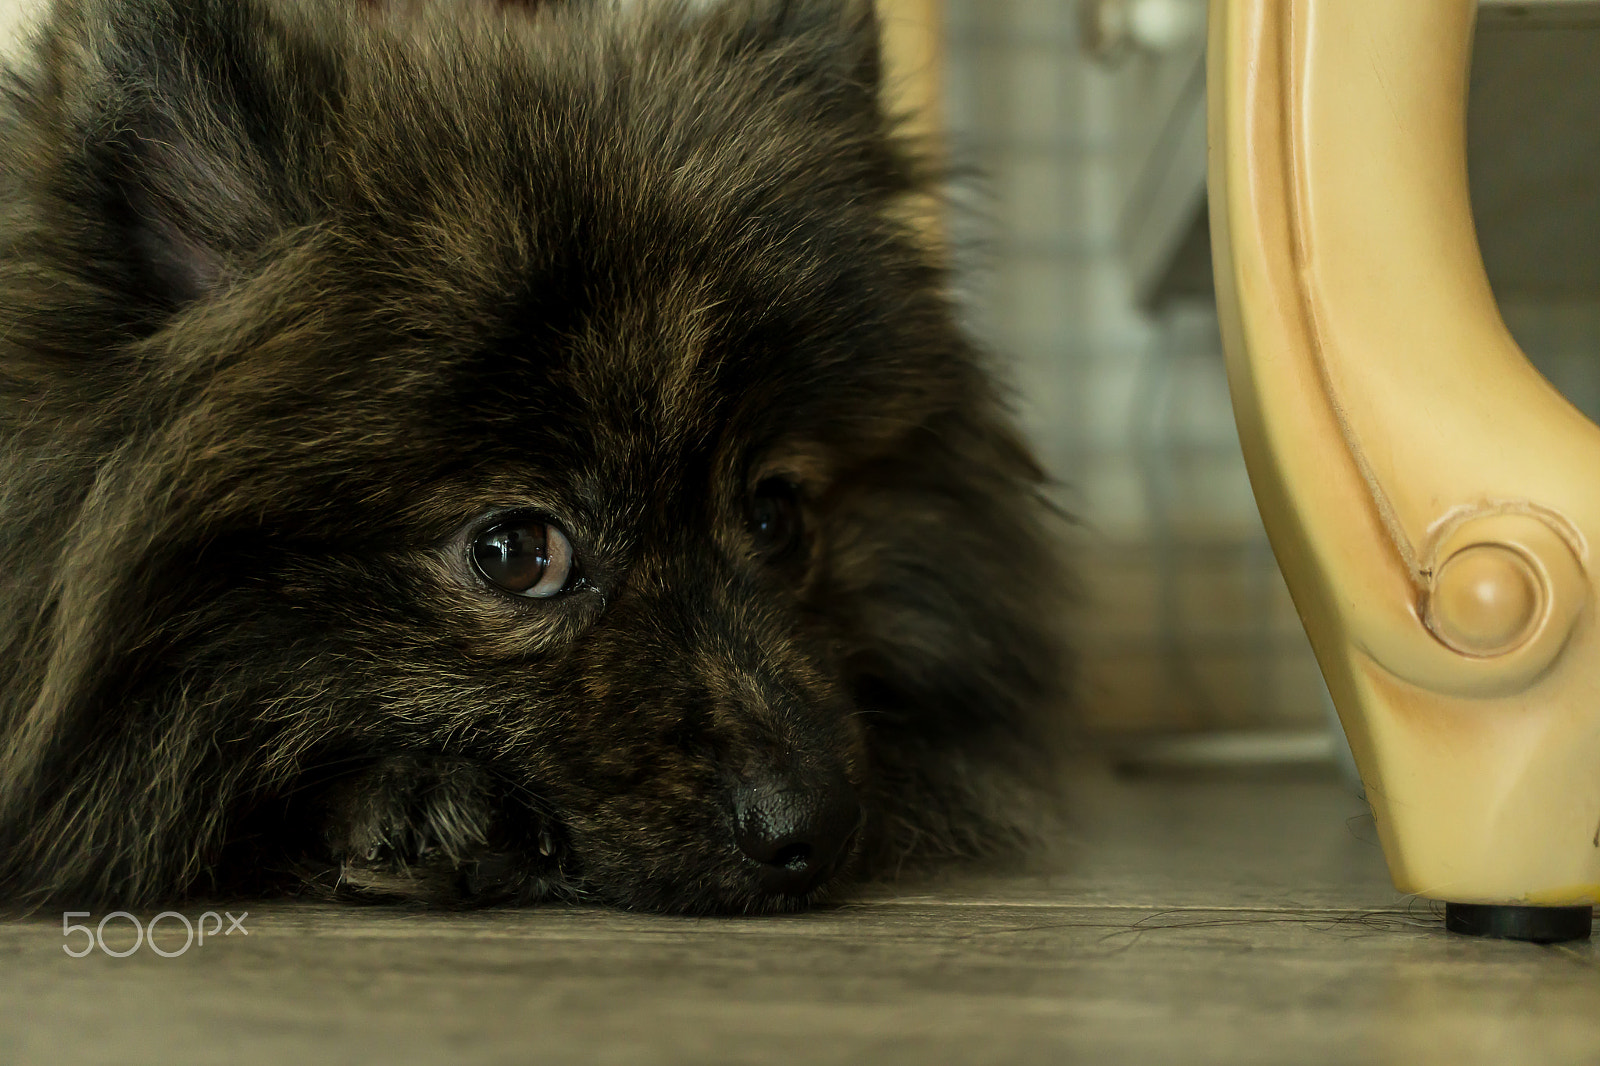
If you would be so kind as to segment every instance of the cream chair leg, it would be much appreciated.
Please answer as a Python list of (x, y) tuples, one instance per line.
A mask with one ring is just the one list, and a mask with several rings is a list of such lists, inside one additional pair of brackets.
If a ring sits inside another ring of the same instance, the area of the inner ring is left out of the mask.
[(1600, 535), (1600, 433), (1531, 368), (1502, 323), (1481, 264), (1467, 196), (1464, 117), (1474, 0), (1213, 0), (1209, 44), (1210, 197), (1218, 298), (1239, 431), (1264, 522), (1352, 743), (1394, 882), (1400, 890), (1447, 902), (1447, 925), (1460, 931), (1547, 941), (1588, 936), (1600, 881), (1600, 649), (1592, 546)]

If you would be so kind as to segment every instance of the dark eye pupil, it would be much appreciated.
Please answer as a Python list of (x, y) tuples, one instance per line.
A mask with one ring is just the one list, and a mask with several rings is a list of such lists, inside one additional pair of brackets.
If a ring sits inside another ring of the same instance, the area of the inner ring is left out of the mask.
[(505, 588), (518, 591), (534, 586), (539, 582), (549, 564), (548, 526), (541, 524), (500, 527), (479, 538), (474, 544), (474, 560), (485, 576)]
[(777, 539), (782, 530), (783, 516), (780, 506), (772, 499), (757, 499), (755, 521), (757, 534), (766, 540)]
[(802, 530), (801, 513), (797, 489), (783, 479), (766, 479), (756, 486), (751, 505), (751, 530), (759, 551), (774, 559), (787, 556), (798, 544)]

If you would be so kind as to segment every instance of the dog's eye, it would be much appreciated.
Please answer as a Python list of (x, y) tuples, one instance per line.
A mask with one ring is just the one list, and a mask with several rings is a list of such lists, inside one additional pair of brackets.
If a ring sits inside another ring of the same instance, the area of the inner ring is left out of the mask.
[(575, 578), (574, 554), (570, 542), (559, 528), (536, 519), (520, 519), (494, 526), (478, 536), (472, 546), (473, 561), (480, 574), (489, 582), (508, 592), (529, 598), (548, 598), (568, 589)]
[(750, 526), (758, 551), (774, 562), (787, 558), (799, 544), (804, 530), (803, 516), (798, 491), (794, 485), (782, 478), (768, 478), (757, 484), (752, 497), (750, 515)]

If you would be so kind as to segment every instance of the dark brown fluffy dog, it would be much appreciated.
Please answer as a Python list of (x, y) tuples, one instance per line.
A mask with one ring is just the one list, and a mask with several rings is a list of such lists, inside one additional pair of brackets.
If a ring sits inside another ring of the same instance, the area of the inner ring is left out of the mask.
[(295, 883), (444, 902), (577, 898), (669, 911), (761, 911), (801, 906), (872, 863), (1008, 847), (1039, 805), (1062, 694), (1057, 571), (1031, 461), (946, 299), (943, 272), (906, 220), (927, 179), (880, 104), (876, 23), (864, 0), (727, 0), (704, 9), (678, 5), (409, 3), (396, 8), (334, 0), (58, 0), (5, 89), (0, 145), (0, 901), (106, 907)]

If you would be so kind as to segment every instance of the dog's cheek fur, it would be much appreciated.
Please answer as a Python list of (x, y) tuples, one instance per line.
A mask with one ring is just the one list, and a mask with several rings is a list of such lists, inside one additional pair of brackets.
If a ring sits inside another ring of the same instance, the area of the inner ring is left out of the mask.
[(1065, 520), (1044, 501), (1039, 470), (997, 413), (995, 397), (975, 382), (966, 407), (936, 419), (906, 440), (902, 450), (843, 482), (831, 504), (829, 573), (819, 598), (845, 637), (849, 676), (869, 739), (874, 809), (881, 817), (870, 861), (890, 865), (907, 859), (1006, 854), (1038, 843), (1060, 826), (1060, 757), (1072, 744), (1070, 706), (1075, 664), (1063, 650), (1069, 591), (1062, 579)]

